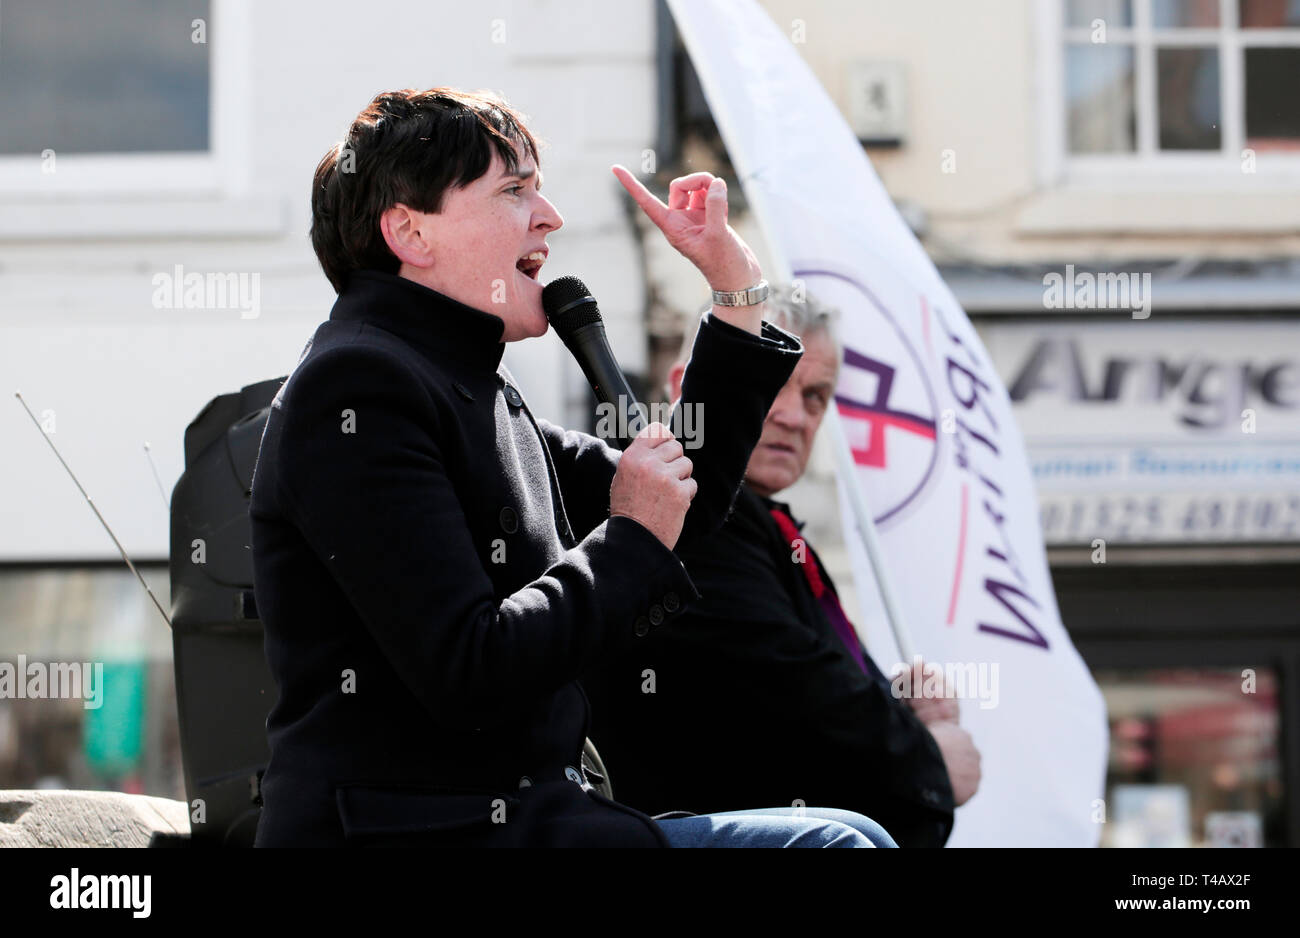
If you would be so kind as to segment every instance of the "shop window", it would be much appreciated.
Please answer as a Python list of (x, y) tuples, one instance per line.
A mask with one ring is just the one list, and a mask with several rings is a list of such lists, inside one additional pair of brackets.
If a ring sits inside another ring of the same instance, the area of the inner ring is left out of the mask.
[[(0, 789), (43, 788), (122, 791), (184, 800), (170, 630), (131, 572), (115, 567), (15, 567), (0, 570)], [(137, 565), (161, 603), (168, 605), (168, 575), (164, 565)]]
[(1283, 787), (1280, 760), (1279, 684), (1276, 672), (1266, 669), (1154, 668), (1094, 671), (1094, 676), (1105, 697), (1110, 721), (1111, 745), (1106, 786), (1106, 820), (1102, 834), (1103, 847), (1284, 846)]

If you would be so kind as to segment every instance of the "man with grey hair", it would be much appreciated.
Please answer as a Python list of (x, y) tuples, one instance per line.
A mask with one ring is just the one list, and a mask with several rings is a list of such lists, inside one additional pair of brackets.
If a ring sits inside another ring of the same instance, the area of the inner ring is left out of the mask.
[[(954, 808), (972, 797), (979, 781), (979, 755), (968, 733), (958, 725), (955, 699), (895, 698), (890, 683), (863, 648), (838, 599), (835, 587), (785, 504), (774, 498), (804, 474), (821, 421), (832, 402), (841, 356), (833, 314), (797, 286), (775, 286), (766, 306), (768, 319), (802, 338), (804, 355), (768, 413), (730, 518), (718, 533), (678, 552), (703, 598), (684, 615), (582, 681), (592, 703), (591, 735), (600, 747), (619, 800), (647, 812), (687, 811), (702, 814), (770, 804), (849, 809), (872, 817), (902, 846), (942, 846), (951, 831)], [(682, 359), (669, 372), (669, 393), (677, 399), (686, 362)]]

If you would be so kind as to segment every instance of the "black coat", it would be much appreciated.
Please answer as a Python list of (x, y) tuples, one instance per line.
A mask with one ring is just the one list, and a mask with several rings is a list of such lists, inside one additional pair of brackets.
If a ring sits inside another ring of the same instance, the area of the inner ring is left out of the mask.
[[(504, 321), (400, 277), (365, 270), (354, 275), (274, 401), (256, 465), (251, 504), (256, 599), (279, 698), (266, 723), (272, 756), (263, 780), (257, 845), (326, 845), (417, 842), (433, 845), (666, 845), (661, 830), (645, 815), (602, 798), (575, 772), (589, 724), (587, 700), (576, 679), (596, 662), (631, 646), (676, 616), (698, 595), (677, 557), (636, 521), (609, 517), (609, 491), (619, 454), (599, 440), (534, 419), (501, 362)], [(699, 489), (686, 520), (685, 539), (718, 530), (730, 508), (766, 413), (802, 353), (797, 339), (766, 324), (762, 339), (710, 317), (701, 330), (686, 377), (687, 400), (702, 403), (709, 417), (704, 447), (689, 451)]]
[[(701, 813), (796, 804), (852, 810), (873, 818), (903, 846), (943, 845), (953, 822), (953, 791), (936, 742), (908, 706), (892, 695), (887, 678), (876, 669), (865, 675), (829, 623), (767, 506), (773, 504), (743, 486), (733, 514), (721, 531), (682, 550), (681, 558), (702, 596), (685, 615), (583, 678), (593, 707), (592, 736), (609, 771), (615, 797), (650, 814), (679, 810)], [(822, 566), (823, 582), (835, 589)]]

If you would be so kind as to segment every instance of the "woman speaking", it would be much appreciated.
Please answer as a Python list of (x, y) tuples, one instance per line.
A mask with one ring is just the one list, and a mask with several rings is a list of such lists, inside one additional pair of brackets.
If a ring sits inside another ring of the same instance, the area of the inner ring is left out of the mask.
[(261, 444), (250, 505), (256, 598), (279, 698), (266, 723), (272, 756), (264, 777), (257, 845), (598, 846), (868, 846), (889, 839), (861, 815), (803, 809), (655, 820), (597, 794), (580, 768), (589, 710), (579, 681), (589, 667), (673, 622), (698, 594), (673, 551), (679, 540), (718, 530), (729, 511), (769, 407), (802, 353), (798, 339), (762, 321), (762, 275), (751, 251), (727, 225), (726, 184), (702, 172), (675, 180), (665, 206), (620, 166), (614, 172), (670, 243), (695, 264), (714, 292), (715, 306), (700, 330), (683, 382), (683, 406), (706, 410), (708, 432), (689, 458), (665, 426), (649, 425), (625, 451), (535, 417), (501, 360), (505, 346), (546, 332), (539, 276), (562, 216), (542, 194), (536, 142), (518, 115), (497, 97), (445, 89), (380, 93), (318, 165), (312, 187), (311, 244), (339, 297), (277, 396)]

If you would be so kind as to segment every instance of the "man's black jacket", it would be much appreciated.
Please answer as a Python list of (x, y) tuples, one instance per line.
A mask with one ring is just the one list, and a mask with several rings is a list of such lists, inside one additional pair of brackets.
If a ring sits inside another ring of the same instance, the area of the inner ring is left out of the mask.
[[(678, 559), (642, 525), (609, 513), (609, 492), (619, 453), (596, 439), (534, 419), (501, 362), (504, 321), (398, 276), (364, 270), (355, 274), (275, 399), (256, 464), (251, 509), (256, 601), (265, 629), (265, 649), (280, 696), (266, 723), (272, 756), (263, 780), (257, 845), (425, 844), (436, 845), (667, 845), (649, 817), (598, 796), (577, 771), (590, 717), (578, 676), (602, 659), (642, 641), (699, 595)], [(730, 508), (767, 411), (801, 354), (799, 340), (765, 323), (762, 338), (708, 317), (686, 374), (686, 400), (709, 413), (704, 447), (688, 451), (699, 488), (685, 523), (685, 540), (719, 529)]]
[[(954, 806), (951, 785), (936, 742), (904, 702), (894, 698), (882, 673), (864, 674), (826, 618), (768, 509), (770, 503), (743, 486), (732, 515), (720, 532), (684, 548), (679, 554), (702, 597), (686, 614), (583, 678), (593, 709), (592, 737), (608, 767), (616, 799), (653, 814), (679, 810), (701, 813), (797, 804), (853, 810), (878, 821), (901, 846), (943, 845), (951, 830)], [(834, 589), (823, 566), (822, 579)]]

